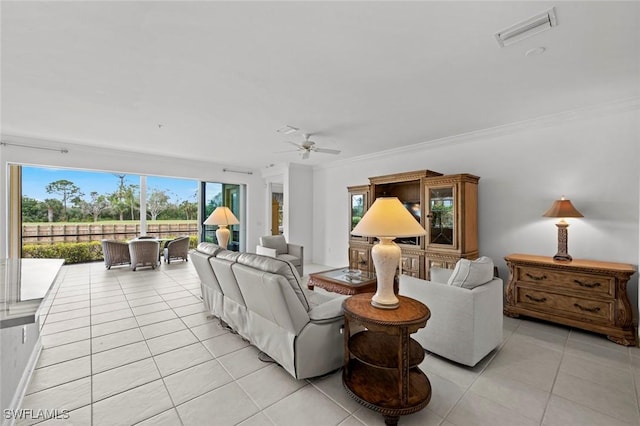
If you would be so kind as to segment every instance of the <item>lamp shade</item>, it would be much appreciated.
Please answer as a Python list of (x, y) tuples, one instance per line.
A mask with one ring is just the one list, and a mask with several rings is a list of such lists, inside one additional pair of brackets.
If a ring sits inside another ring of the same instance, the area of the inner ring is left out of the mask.
[(566, 200), (563, 195), (560, 200), (555, 200), (550, 209), (543, 214), (543, 217), (563, 218), (574, 217), (584, 217), (573, 205), (570, 200)]
[(240, 224), (238, 220), (233, 213), (229, 208), (225, 206), (221, 206), (216, 208), (208, 218), (204, 221), (203, 225), (223, 225), (223, 226)]
[(372, 205), (354, 228), (351, 233), (353, 235), (369, 237), (409, 237), (425, 235), (426, 231), (396, 197), (381, 197), (376, 199)]

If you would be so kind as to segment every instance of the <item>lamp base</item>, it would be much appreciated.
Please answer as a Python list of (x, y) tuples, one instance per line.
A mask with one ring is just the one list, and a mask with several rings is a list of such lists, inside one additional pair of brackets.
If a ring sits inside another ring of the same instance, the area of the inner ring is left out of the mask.
[(372, 247), (371, 256), (376, 270), (377, 284), (376, 293), (372, 296), (371, 305), (376, 308), (383, 309), (395, 309), (399, 307), (399, 300), (394, 293), (394, 279), (401, 255), (401, 250), (393, 241), (393, 237), (378, 237), (380, 242)]
[(568, 254), (561, 254), (559, 253), (553, 256), (553, 258), (554, 260), (559, 261), (572, 261), (572, 256), (571, 256)]
[(218, 245), (223, 248), (226, 249), (230, 238), (230, 230), (225, 226), (227, 225), (220, 225), (218, 229), (216, 231), (216, 237), (218, 241)]
[(390, 304), (386, 304), (377, 302), (372, 299), (371, 301), (371, 305), (376, 308), (383, 309), (389, 309), (387, 310), (397, 309), (399, 306), (399, 301), (396, 303)]
[(563, 220), (556, 224), (558, 231), (558, 250), (553, 259), (557, 261), (571, 261), (572, 257), (568, 254), (567, 250), (568, 242), (568, 226), (570, 225)]

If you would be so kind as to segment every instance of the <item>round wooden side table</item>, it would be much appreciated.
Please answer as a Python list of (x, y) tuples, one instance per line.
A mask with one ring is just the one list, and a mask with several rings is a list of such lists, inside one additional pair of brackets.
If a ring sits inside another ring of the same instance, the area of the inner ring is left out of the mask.
[(349, 395), (365, 406), (382, 414), (387, 425), (396, 425), (400, 416), (414, 413), (425, 407), (431, 399), (431, 386), (427, 377), (418, 367), (424, 358), (424, 348), (409, 336), (425, 326), (430, 316), (430, 311), (427, 306), (416, 300), (403, 296), (398, 296), (401, 305), (396, 309), (390, 310), (375, 308), (370, 304), (373, 293), (356, 294), (343, 302), (345, 319), (344, 340), (345, 344), (344, 357), (343, 384)]

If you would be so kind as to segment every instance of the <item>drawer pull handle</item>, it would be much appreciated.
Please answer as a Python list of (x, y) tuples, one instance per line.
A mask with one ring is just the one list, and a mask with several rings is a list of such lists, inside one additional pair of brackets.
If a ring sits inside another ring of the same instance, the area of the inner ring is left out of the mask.
[(574, 280), (574, 282), (578, 284), (579, 286), (589, 288), (594, 288), (602, 286), (600, 285), (602, 284), (598, 282), (590, 283), (586, 283), (578, 280)]
[(538, 276), (533, 275), (529, 273), (526, 273), (525, 275), (533, 280), (537, 281), (546, 280), (547, 278), (547, 276), (546, 275)]
[(600, 307), (596, 307), (590, 308), (584, 307), (577, 303), (575, 303), (574, 306), (578, 308), (582, 311), (596, 313), (600, 311)]
[(532, 296), (528, 294), (526, 294), (525, 297), (535, 302), (541, 303), (546, 302), (547, 298), (546, 297), (538, 298)]

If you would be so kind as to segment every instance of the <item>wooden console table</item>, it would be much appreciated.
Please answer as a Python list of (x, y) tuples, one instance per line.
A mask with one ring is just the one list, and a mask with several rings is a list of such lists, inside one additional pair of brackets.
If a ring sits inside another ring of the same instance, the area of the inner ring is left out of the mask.
[(632, 322), (633, 315), (627, 292), (627, 283), (635, 271), (633, 266), (626, 264), (586, 260), (556, 261), (549, 257), (520, 254), (513, 254), (505, 257), (510, 273), (509, 281), (505, 290), (504, 314), (513, 317), (523, 315), (550, 321), (607, 335), (610, 340), (622, 345), (637, 346), (637, 334)]
[[(424, 326), (431, 315), (429, 309), (419, 301), (403, 296), (398, 296), (400, 303), (399, 308), (391, 310), (375, 308), (370, 304), (373, 293), (361, 293), (346, 299), (343, 305), (345, 318), (344, 339), (345, 343), (344, 358), (343, 384), (350, 396), (368, 408), (381, 413), (387, 425), (396, 425), (400, 416), (414, 413), (422, 409), (429, 403), (431, 396), (431, 386), (427, 376), (417, 367), (424, 358), (424, 349), (415, 341), (408, 336)], [(365, 330), (350, 334), (354, 325), (363, 326)]]

